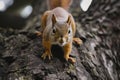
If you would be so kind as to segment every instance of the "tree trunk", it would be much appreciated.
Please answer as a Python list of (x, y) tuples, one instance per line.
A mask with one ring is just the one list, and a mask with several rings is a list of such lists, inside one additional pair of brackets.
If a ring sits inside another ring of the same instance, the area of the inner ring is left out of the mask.
[[(73, 47), (71, 55), (72, 57), (76, 58), (76, 63), (74, 64), (69, 63), (64, 61), (61, 48), (57, 46), (52, 46), (52, 51), (54, 55), (52, 60), (42, 60), (41, 56), (44, 51), (44, 49), (41, 42), (42, 38), (35, 35), (34, 31), (39, 30), (40, 28), (40, 18), (44, 10), (44, 5), (40, 5), (36, 3), (36, 5), (34, 5), (34, 10), (33, 14), (29, 20), (28, 20), (27, 24), (23, 30), (7, 29), (0, 28), (0, 80), (119, 80), (120, 78), (120, 25), (120, 1), (118, 0), (93, 0), (92, 4), (87, 12), (80, 12), (80, 8), (75, 4), (79, 5), (78, 0), (76, 0), (72, 5), (70, 10), (76, 21), (77, 29), (76, 37), (78, 37), (82, 39), (83, 40), (83, 44), (79, 46), (73, 43)], [(39, 5), (40, 12), (36, 10), (38, 5)]]

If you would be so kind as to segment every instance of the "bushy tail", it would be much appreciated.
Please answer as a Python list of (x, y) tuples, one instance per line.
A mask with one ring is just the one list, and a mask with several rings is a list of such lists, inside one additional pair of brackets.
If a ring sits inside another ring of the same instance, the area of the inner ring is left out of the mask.
[(56, 8), (57, 7), (61, 7), (67, 10), (69, 10), (69, 8), (72, 2), (72, 0), (47, 0), (48, 9), (51, 9), (49, 10)]

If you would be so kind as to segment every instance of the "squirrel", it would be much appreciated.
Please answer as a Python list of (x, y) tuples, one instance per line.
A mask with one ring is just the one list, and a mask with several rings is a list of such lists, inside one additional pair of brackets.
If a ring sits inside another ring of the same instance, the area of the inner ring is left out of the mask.
[[(76, 30), (76, 27), (75, 22), (73, 17), (68, 11), (68, 9), (72, 0), (49, 0), (51, 1), (47, 3), (51, 4), (49, 6), (51, 10), (45, 11), (43, 15), (42, 14), (41, 22), (42, 30), (43, 28), (42, 35), (42, 42), (44, 49), (45, 47), (45, 52), (43, 53), (41, 57), (44, 59), (46, 59), (47, 56), (50, 60), (52, 56), (51, 50), (51, 46), (54, 44), (56, 44), (62, 47), (64, 52), (64, 57), (66, 61), (72, 61), (70, 62), (75, 63), (75, 59), (73, 59), (73, 58), (69, 56), (72, 50), (72, 42), (77, 42), (75, 43), (81, 44), (82, 42), (82, 40), (78, 38), (73, 38), (75, 34)], [(66, 3), (64, 3), (65, 1)], [(63, 3), (64, 5), (62, 5)], [(68, 4), (66, 5), (64, 4)]]
[(73, 0), (47, 0), (47, 5), (49, 10), (50, 8), (50, 10), (56, 8), (57, 7), (61, 7), (65, 9), (65, 10), (69, 10), (70, 5), (71, 5)]

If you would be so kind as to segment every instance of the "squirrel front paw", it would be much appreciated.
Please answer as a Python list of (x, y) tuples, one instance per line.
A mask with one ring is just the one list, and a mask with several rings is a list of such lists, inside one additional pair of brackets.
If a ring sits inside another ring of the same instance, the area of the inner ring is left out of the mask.
[(67, 56), (65, 57), (66, 61), (69, 61), (71, 63), (75, 63), (76, 61), (74, 58)]
[(77, 43), (75, 44), (79, 45), (83, 43), (81, 39), (79, 38), (73, 38), (73, 43)]
[(35, 31), (35, 33), (37, 36), (41, 36), (43, 34), (41, 32), (37, 31)]
[(47, 56), (49, 60), (51, 59), (52, 55), (51, 53), (46, 52), (42, 54), (44, 55), (40, 56), (45, 60)]
[(69, 57), (68, 60), (69, 62), (74, 63), (77, 61), (71, 57)]

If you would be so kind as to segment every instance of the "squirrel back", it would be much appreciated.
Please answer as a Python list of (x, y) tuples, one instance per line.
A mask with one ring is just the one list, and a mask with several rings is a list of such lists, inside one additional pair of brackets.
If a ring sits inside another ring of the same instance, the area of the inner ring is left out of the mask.
[(56, 8), (57, 7), (61, 7), (65, 9), (66, 10), (68, 10), (72, 2), (72, 0), (47, 0), (48, 9), (51, 9), (49, 10)]

